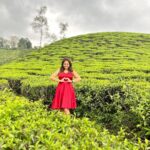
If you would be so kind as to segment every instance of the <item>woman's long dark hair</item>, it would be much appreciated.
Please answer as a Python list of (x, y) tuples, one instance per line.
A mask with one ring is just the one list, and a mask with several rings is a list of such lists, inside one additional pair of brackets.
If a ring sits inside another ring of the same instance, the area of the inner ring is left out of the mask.
[(62, 72), (66, 69), (63, 67), (64, 62), (67, 61), (69, 62), (69, 66), (68, 71), (71, 72), (73, 71), (72, 64), (71, 60), (68, 58), (63, 58), (62, 62), (61, 63), (60, 71), (58, 72)]

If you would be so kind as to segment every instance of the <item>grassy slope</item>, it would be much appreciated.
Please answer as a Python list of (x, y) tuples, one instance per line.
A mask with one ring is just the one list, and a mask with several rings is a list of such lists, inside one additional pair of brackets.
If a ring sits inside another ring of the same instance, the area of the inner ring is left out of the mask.
[[(149, 85), (150, 77), (150, 67), (149, 63), (150, 59), (150, 34), (135, 33), (113, 32), (99, 33), (87, 34), (73, 37), (58, 41), (43, 48), (39, 50), (36, 50), (9, 63), (0, 66), (0, 87), (9, 87), (7, 80), (20, 80), (22, 84), (22, 94), (28, 90), (27, 88), (30, 87), (34, 90), (35, 88), (46, 87), (44, 90), (49, 86), (58, 84), (49, 80), (49, 75), (55, 71), (60, 66), (61, 60), (64, 56), (70, 57), (73, 61), (73, 68), (78, 72), (82, 79), (80, 83), (75, 83), (75, 87), (81, 84), (90, 84), (91, 86), (97, 84), (101, 86), (110, 85), (113, 81), (114, 83), (127, 82), (136, 85), (140, 88), (150, 91), (150, 83)], [(17, 84), (14, 86), (18, 86), (18, 82)], [(27, 93), (23, 95), (29, 95)]]
[(5, 49), (0, 49), (0, 65), (10, 62), (24, 56), (30, 52), (34, 51), (32, 50), (19, 50)]
[(39, 50), (33, 52), (12, 62), (5, 64), (0, 66), (0, 87), (3, 87), (4, 85), (8, 86), (7, 79), (21, 80), (23, 84), (29, 85), (33, 88), (47, 85), (56, 84), (49, 80), (49, 75), (59, 67), (61, 62), (61, 58), (65, 56), (71, 57), (73, 61), (73, 66), (80, 75), (82, 80), (79, 84), (85, 84), (85, 85), (89, 83), (94, 84), (111, 84), (113, 80), (115, 82), (120, 82), (121, 80), (129, 82), (142, 86), (142, 88), (146, 88), (150, 89), (150, 83), (149, 85), (150, 77), (149, 73), (150, 71), (149, 61), (150, 59), (150, 34), (128, 33), (123, 33), (112, 32), (108, 33), (97, 33), (77, 36), (59, 41), (56, 42)]
[(149, 60), (150, 60), (150, 34), (125, 33), (121, 33), (113, 32), (111, 33), (97, 33), (78, 36), (62, 40), (45, 47), (40, 50), (33, 52), (29, 54), (23, 58), (23, 57), (18, 60), (0, 67), (0, 78), (27, 78), (34, 77), (35, 81), (39, 78), (45, 82), (50, 74), (54, 71), (60, 66), (61, 58), (65, 56), (72, 58), (74, 67), (82, 77), (83, 81), (87, 79), (93, 80), (101, 82), (101, 81), (108, 82), (113, 79), (123, 79), (140, 81), (149, 82), (150, 78), (149, 72), (150, 72)]

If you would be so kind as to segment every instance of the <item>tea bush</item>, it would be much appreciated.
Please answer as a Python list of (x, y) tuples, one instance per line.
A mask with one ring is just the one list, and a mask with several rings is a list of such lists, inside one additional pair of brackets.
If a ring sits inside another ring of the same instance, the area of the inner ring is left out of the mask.
[(110, 134), (108, 130), (96, 124), (95, 121), (90, 121), (88, 118), (84, 117), (80, 119), (73, 115), (68, 116), (63, 113), (56, 110), (51, 111), (47, 111), (47, 108), (43, 105), (41, 100), (37, 101), (30, 101), (26, 98), (17, 96), (9, 90), (5, 88), (6, 89), (0, 92), (0, 149), (39, 149), (43, 150), (54, 149), (98, 149), (102, 150), (110, 149), (132, 150), (130, 149), (139, 150), (139, 149), (144, 150), (148, 148), (148, 139), (143, 143), (139, 138), (137, 142), (132, 142), (126, 139), (125, 136), (124, 129), (119, 131), (117, 136)]
[[(121, 127), (126, 133), (125, 137), (134, 141), (141, 137), (143, 142), (146, 138), (150, 139), (150, 130), (149, 132), (150, 124), (149, 116), (150, 104), (150, 83), (149, 85), (150, 77), (150, 34), (119, 32), (104, 32), (102, 33), (96, 33), (81, 35), (57, 41), (46, 46), (38, 50), (31, 51), (22, 56), (17, 55), (17, 59), (9, 61), (9, 55), (8, 57), (8, 61), (2, 60), (4, 55), (0, 57), (1, 61), (0, 72), (0, 89), (11, 88), (19, 96), (24, 96), (32, 101), (37, 101), (41, 99), (43, 104), (49, 104), (54, 96), (55, 88), (57, 84), (49, 79), (50, 75), (59, 67), (60, 67), (61, 59), (66, 56), (70, 58), (73, 62), (73, 68), (78, 72), (82, 79), (81, 82), (74, 84), (77, 96), (78, 108), (73, 112), (78, 117), (87, 117), (91, 120), (95, 120), (99, 125), (105, 127), (114, 134), (117, 134)], [(6, 56), (10, 54), (7, 52)]]

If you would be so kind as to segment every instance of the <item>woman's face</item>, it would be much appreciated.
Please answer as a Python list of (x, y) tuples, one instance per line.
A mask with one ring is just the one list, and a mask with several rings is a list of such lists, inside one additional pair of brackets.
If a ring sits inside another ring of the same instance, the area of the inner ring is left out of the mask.
[(67, 69), (69, 68), (69, 62), (68, 61), (64, 61), (63, 66), (66, 70)]

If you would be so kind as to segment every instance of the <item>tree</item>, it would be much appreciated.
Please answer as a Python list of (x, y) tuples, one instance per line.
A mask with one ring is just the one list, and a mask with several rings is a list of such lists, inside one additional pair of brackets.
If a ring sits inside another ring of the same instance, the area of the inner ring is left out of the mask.
[(55, 33), (51, 33), (53, 34), (50, 34), (51, 43), (52, 43), (58, 40), (57, 35)]
[(69, 23), (65, 23), (61, 22), (59, 23), (60, 31), (61, 36), (62, 34), (62, 39), (65, 38), (66, 34), (65, 36), (65, 32), (66, 32), (69, 25), (67, 24)]
[(32, 44), (28, 38), (20, 38), (19, 42), (18, 43), (18, 48), (23, 49), (31, 49), (32, 48)]
[(10, 39), (10, 45), (11, 49), (16, 49), (19, 41), (19, 38), (16, 36), (11, 36)]
[(0, 48), (3, 48), (4, 46), (4, 38), (0, 37)]
[(12, 48), (11, 47), (10, 44), (10, 40), (6, 39), (4, 39), (3, 42), (3, 48), (8, 49)]
[(46, 35), (47, 38), (48, 34), (48, 22), (46, 17), (44, 16), (47, 10), (47, 7), (46, 6), (42, 6), (38, 11), (37, 9), (38, 14), (34, 19), (32, 23), (31, 22), (32, 27), (35, 32), (39, 32), (40, 34), (40, 48), (42, 45), (43, 39), (43, 35)]

